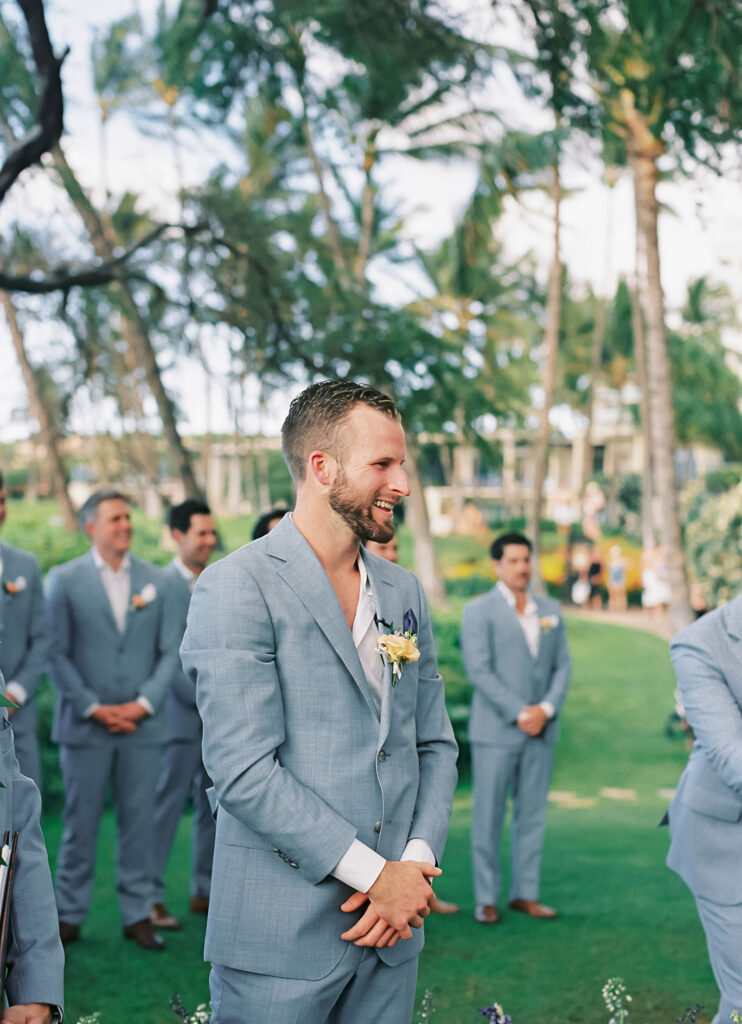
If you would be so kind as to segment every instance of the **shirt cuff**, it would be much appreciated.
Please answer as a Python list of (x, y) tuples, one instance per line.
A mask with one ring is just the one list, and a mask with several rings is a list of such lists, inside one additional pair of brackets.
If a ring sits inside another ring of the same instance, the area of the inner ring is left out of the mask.
[(28, 698), (27, 692), (23, 686), (15, 681), (11, 681), (5, 685), (5, 690), (19, 706), (23, 706), (26, 702)]
[(87, 719), (91, 717), (101, 706), (100, 702), (94, 702), (86, 708), (83, 713), (83, 717)]
[(553, 705), (548, 701), (542, 701), (538, 704), (546, 714), (548, 719), (553, 719), (555, 716), (555, 709)]
[(355, 838), (346, 852), (331, 873), (336, 878), (356, 891), (366, 893), (376, 881), (386, 863), (385, 859), (375, 851)]
[(411, 838), (407, 843), (400, 859), (402, 861), (413, 860), (423, 862), (427, 862), (437, 866), (437, 862), (434, 853), (425, 840), (418, 838)]
[(148, 715), (153, 716), (155, 713), (153, 706), (147, 698), (143, 696), (139, 696), (137, 699), (137, 703), (138, 703), (144, 708)]

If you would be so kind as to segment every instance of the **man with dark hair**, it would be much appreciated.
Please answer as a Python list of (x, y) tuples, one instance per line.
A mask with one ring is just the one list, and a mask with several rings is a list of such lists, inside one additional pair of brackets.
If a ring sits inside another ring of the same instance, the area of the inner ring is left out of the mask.
[(266, 535), (274, 528), (289, 511), (289, 509), (284, 507), (276, 507), (267, 512), (263, 513), (257, 520), (253, 529), (252, 540), (257, 540)]
[(88, 554), (51, 569), (46, 582), (50, 638), (49, 673), (59, 692), (51, 738), (60, 744), (60, 763), (65, 789), (64, 827), (55, 880), (62, 941), (75, 942), (88, 910), (94, 881), (96, 840), (108, 784), (112, 782), (118, 822), (118, 865), (116, 883), (125, 936), (149, 951), (163, 948), (162, 938), (154, 932), (150, 919), (155, 792), (167, 722), (160, 709), (178, 666), (179, 619), (174, 601), (166, 600), (167, 585), (161, 570), (130, 555), (132, 532), (128, 498), (114, 488), (95, 492), (80, 509), (80, 519), (93, 544)]
[(511, 908), (538, 919), (554, 918), (557, 912), (539, 902), (540, 865), (545, 826), (546, 804), (553, 763), (553, 745), (558, 736), (557, 716), (566, 696), (571, 668), (564, 623), (556, 600), (530, 594), (531, 540), (516, 532), (498, 536), (490, 548), (498, 581), (495, 588), (466, 605), (462, 622), (461, 643), (465, 667), (474, 691), (469, 721), (473, 786), (472, 827), (472, 856), (477, 920), (488, 925), (499, 922), (500, 842), (508, 793), (513, 793)]
[[(38, 720), (34, 695), (43, 672), (47, 649), (47, 642), (43, 590), (40, 568), (34, 555), (4, 542), (0, 542), (0, 668), (6, 680), (5, 694), (18, 708), (8, 708), (14, 734), (15, 750), (22, 772), (33, 780), (41, 788), (41, 767), (37, 732)], [(4, 524), (7, 513), (7, 488), (0, 472), (0, 530)]]
[[(193, 821), (191, 835), (191, 873), (190, 906), (192, 912), (204, 914), (208, 911), (215, 827), (206, 791), (211, 782), (204, 768), (201, 754), (202, 726), (196, 703), (196, 688), (179, 667), (165, 701), (165, 710), (169, 731), (163, 751), (156, 796), (154, 873), (151, 918), (154, 927), (169, 930), (179, 930), (180, 922), (171, 915), (164, 903), (164, 875), (179, 822), (189, 795), (193, 796)], [(199, 576), (208, 563), (217, 545), (217, 536), (210, 508), (202, 501), (190, 499), (170, 509), (169, 525), (179, 553), (164, 572), (171, 586), (171, 598), (178, 606), (181, 638), (185, 630), (192, 591)]]
[(303, 1024), (409, 1024), (413, 1012), (417, 959), (432, 891), (428, 878), (438, 875), (456, 779), (456, 745), (447, 715), (427, 605), (418, 580), (400, 567), (363, 553), (361, 541), (389, 541), (394, 534), (393, 509), (410, 490), (404, 470), (405, 438), (393, 402), (375, 390), (350, 383), (326, 381), (307, 389), (293, 401), (283, 431), (284, 453), (297, 487), (296, 508), (269, 533), (205, 570), (195, 588), (181, 652), (186, 673), (197, 680), (197, 700), (204, 724), (204, 759), (218, 798), (217, 831), (205, 955), (211, 962), (212, 1024), (280, 1024), (301, 1020)]

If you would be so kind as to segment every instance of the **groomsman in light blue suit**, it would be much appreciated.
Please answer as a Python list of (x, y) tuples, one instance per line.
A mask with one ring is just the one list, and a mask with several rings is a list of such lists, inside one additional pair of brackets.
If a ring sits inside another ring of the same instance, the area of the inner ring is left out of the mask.
[(167, 722), (161, 708), (177, 669), (180, 616), (162, 571), (130, 555), (132, 533), (128, 499), (114, 489), (94, 493), (79, 512), (93, 545), (88, 554), (51, 570), (47, 579), (47, 601), (50, 629), (49, 673), (59, 692), (51, 738), (60, 744), (60, 763), (65, 789), (64, 827), (55, 880), (62, 940), (75, 942), (89, 907), (94, 877), (96, 840), (109, 781), (113, 786), (118, 828), (118, 859), (116, 885), (126, 938), (151, 951), (164, 947), (150, 920), (155, 798), (162, 746), (167, 734)]
[[(156, 794), (154, 885), (151, 919), (156, 929), (179, 930), (180, 922), (171, 915), (164, 903), (165, 886), (164, 875), (178, 826), (189, 795), (193, 797), (193, 820), (191, 834), (191, 888), (190, 907), (192, 912), (205, 914), (208, 910), (215, 830), (215, 824), (206, 791), (212, 785), (203, 765), (201, 749), (202, 726), (196, 703), (196, 688), (180, 669), (166, 697), (165, 712), (168, 723), (168, 738), (163, 749), (160, 773)], [(172, 599), (178, 602), (181, 613), (181, 634), (185, 632), (188, 609), (193, 588), (199, 576), (208, 563), (217, 545), (215, 525), (208, 505), (201, 501), (190, 499), (170, 509), (169, 526), (179, 552), (164, 572), (171, 585)]]
[(511, 908), (538, 919), (554, 918), (557, 912), (539, 901), (540, 867), (544, 837), (547, 800), (552, 771), (554, 743), (558, 737), (558, 715), (566, 697), (571, 669), (566, 633), (558, 602), (531, 594), (531, 541), (518, 533), (500, 535), (490, 547), (498, 582), (492, 590), (469, 603), (464, 610), (461, 635), (462, 653), (467, 674), (474, 688), (468, 731), (471, 746), (473, 789), (472, 822), (472, 857), (477, 921), (491, 925), (500, 921), (498, 902), (501, 878), (500, 844), (508, 794), (513, 793)]
[[(64, 987), (64, 954), (58, 933), (56, 908), (46, 849), (40, 825), (41, 797), (33, 781), (21, 774), (14, 750), (14, 736), (4, 706), (0, 710), (0, 838), (8, 831), (10, 837), (18, 833), (11, 893), (6, 972), (4, 987), (9, 1007), (0, 1013), (4, 1024), (48, 1024), (61, 1021)], [(0, 671), (0, 689), (6, 684)]]
[[(15, 740), (15, 752), (23, 773), (33, 779), (37, 786), (41, 789), (41, 768), (37, 733), (38, 721), (34, 695), (44, 668), (47, 648), (43, 590), (40, 569), (36, 559), (32, 554), (0, 541), (0, 669), (6, 678), (5, 693), (18, 707), (9, 709)], [(5, 522), (7, 508), (7, 492), (2, 474), (0, 472), (0, 530)]]
[(671, 841), (667, 864), (685, 881), (694, 896), (706, 936), (712, 967), (722, 997), (713, 1024), (727, 1024), (733, 1010), (742, 1011), (742, 594), (720, 609), (707, 614), (674, 637), (670, 651), (686, 716), (695, 736), (694, 746), (668, 812)]
[[(388, 541), (393, 535), (393, 508), (410, 491), (404, 471), (405, 437), (393, 402), (375, 390), (348, 382), (326, 381), (309, 387), (293, 401), (283, 428), (283, 451), (297, 488), (296, 508), (271, 533), (206, 569), (196, 584), (181, 652), (185, 670), (197, 683), (197, 698), (204, 725), (204, 760), (218, 798), (216, 843), (205, 953), (211, 963), (212, 1024), (409, 1024), (413, 1012), (417, 961), (432, 892), (429, 879), (439, 874), (456, 778), (456, 745), (446, 711), (428, 609), (418, 579), (399, 567), (358, 549), (362, 540)], [(399, 644), (396, 655), (381, 656), (379, 645)], [(397, 629), (409, 636), (383, 640)]]

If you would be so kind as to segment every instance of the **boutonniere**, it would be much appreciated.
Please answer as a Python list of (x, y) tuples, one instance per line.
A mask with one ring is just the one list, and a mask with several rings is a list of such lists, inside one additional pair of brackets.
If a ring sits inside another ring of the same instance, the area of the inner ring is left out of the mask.
[(550, 632), (552, 628), (556, 628), (559, 623), (559, 617), (556, 615), (551, 615), (540, 618), (539, 623), (541, 629), (546, 635)]
[(20, 575), (13, 581), (7, 580), (2, 583), (3, 589), (7, 594), (16, 595), (24, 591), (27, 587), (27, 582), (24, 576)]
[(396, 685), (401, 676), (404, 662), (416, 662), (420, 657), (420, 652), (417, 646), (417, 621), (413, 611), (409, 608), (404, 615), (402, 628), (397, 628), (383, 620), (377, 620), (377, 625), (381, 624), (390, 629), (389, 633), (379, 635), (377, 639), (377, 651), (383, 655), (392, 666), (392, 687)]
[(156, 598), (157, 592), (155, 586), (151, 583), (147, 583), (142, 589), (140, 593), (135, 593), (132, 597), (131, 601), (132, 605), (135, 610), (140, 610), (144, 608)]

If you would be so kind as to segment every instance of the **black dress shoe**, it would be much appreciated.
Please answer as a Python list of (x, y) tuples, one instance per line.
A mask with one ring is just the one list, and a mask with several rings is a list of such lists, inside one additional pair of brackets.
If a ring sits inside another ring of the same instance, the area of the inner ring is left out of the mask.
[(207, 915), (209, 908), (209, 899), (206, 897), (192, 896), (190, 899), (190, 909), (192, 913), (197, 914)]
[(60, 939), (63, 945), (66, 945), (79, 939), (80, 929), (79, 925), (70, 924), (61, 920), (59, 922), (59, 931)]
[(150, 918), (151, 922), (154, 928), (163, 930), (176, 931), (180, 930), (182, 926), (179, 920), (171, 915), (166, 907), (163, 903), (156, 903), (151, 907)]
[(156, 933), (150, 920), (145, 918), (123, 928), (123, 934), (125, 938), (133, 940), (141, 949), (155, 951), (163, 951), (166, 945), (160, 935)]

